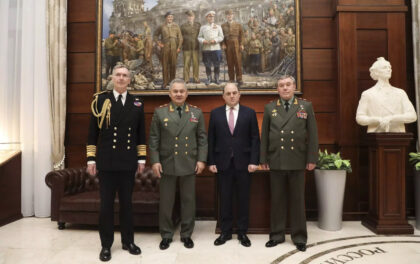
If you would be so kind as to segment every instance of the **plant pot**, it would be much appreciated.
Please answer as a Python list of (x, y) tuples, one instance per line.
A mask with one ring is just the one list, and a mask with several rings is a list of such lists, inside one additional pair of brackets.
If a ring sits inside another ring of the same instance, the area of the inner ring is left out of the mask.
[(323, 230), (334, 231), (340, 230), (342, 227), (342, 216), (344, 196), (346, 177), (346, 170), (323, 170), (315, 169), (315, 180), (317, 193), (318, 207), (318, 227)]
[(420, 230), (420, 170), (415, 170), (414, 182), (415, 186), (414, 185), (415, 193), (415, 205), (416, 223), (416, 229)]

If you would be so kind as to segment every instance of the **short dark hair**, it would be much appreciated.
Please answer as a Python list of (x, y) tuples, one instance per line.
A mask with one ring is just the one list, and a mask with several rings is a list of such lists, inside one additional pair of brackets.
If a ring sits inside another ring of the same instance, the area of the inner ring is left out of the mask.
[(223, 88), (223, 93), (224, 95), (226, 86), (230, 85), (228, 84), (234, 85), (237, 89), (240, 94), (240, 89), (236, 84), (232, 82), (229, 82), (227, 83), (226, 84)]

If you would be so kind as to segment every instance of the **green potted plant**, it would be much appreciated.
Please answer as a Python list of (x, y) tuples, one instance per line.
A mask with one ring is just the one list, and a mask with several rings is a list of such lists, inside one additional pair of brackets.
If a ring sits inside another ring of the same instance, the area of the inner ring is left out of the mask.
[(350, 160), (345, 160), (341, 158), (340, 153), (329, 153), (326, 149), (323, 153), (320, 149), (316, 168), (315, 171), (315, 180), (317, 193), (318, 207), (318, 227), (325, 230), (332, 231), (340, 230), (342, 226), (342, 214), (345, 188), (346, 176), (347, 172), (352, 172)]
[(414, 179), (415, 199), (415, 203), (416, 223), (416, 228), (420, 230), (420, 152), (412, 152), (410, 153), (409, 154), (409, 160), (412, 165), (414, 165), (415, 173)]

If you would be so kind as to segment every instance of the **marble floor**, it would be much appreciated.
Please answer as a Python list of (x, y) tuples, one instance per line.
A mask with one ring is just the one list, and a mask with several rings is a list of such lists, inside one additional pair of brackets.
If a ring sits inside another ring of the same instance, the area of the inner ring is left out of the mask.
[[(249, 235), (253, 245), (249, 248), (241, 246), (235, 236), (225, 244), (217, 247), (212, 244), (217, 235), (214, 233), (216, 221), (197, 221), (193, 237), (195, 244), (193, 249), (184, 248), (180, 240), (178, 231), (170, 248), (164, 251), (159, 250), (160, 236), (155, 232), (135, 232), (135, 242), (142, 248), (142, 253), (139, 257), (131, 255), (121, 249), (120, 234), (116, 233), (110, 263), (137, 263), (170, 264), (174, 263), (191, 264), (203, 263), (232, 264), (261, 264), (265, 263), (298, 264), (303, 263), (317, 264), (348, 263), (352, 264), (375, 263), (381, 263), (416, 264), (420, 263), (420, 230), (415, 230), (415, 235), (387, 236), (377, 236), (364, 227), (358, 222), (344, 222), (342, 230), (332, 232), (319, 229), (316, 222), (308, 222), (308, 248), (306, 252), (298, 252), (292, 244), (288, 235), (286, 242), (273, 248), (265, 248), (268, 235)], [(22, 263), (26, 264), (49, 263), (53, 264), (66, 263), (101, 263), (98, 258), (100, 247), (98, 232), (94, 229), (75, 227), (71, 227), (59, 231), (55, 222), (51, 222), (49, 218), (25, 218), (4, 226), (0, 227), (0, 264), (15, 264)]]

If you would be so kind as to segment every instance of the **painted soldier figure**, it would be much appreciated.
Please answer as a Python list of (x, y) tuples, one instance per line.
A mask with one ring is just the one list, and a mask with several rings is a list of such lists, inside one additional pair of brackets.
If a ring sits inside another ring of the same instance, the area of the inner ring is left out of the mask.
[(184, 80), (176, 79), (171, 82), (169, 90), (169, 94), (171, 102), (155, 109), (151, 124), (149, 141), (150, 153), (150, 159), (154, 173), (161, 178), (160, 183), (159, 228), (162, 240), (159, 246), (161, 250), (167, 249), (172, 241), (175, 229), (172, 219), (172, 215), (177, 187), (177, 180), (179, 183), (179, 189), (181, 205), (181, 240), (186, 248), (192, 248), (194, 244), (191, 238), (193, 232), (195, 220), (195, 178), (196, 174), (200, 174), (204, 168), (207, 157), (207, 138), (203, 113), (200, 109), (185, 102), (188, 95)]
[(243, 41), (243, 29), (241, 24), (232, 20), (234, 15), (232, 10), (227, 10), (225, 13), (228, 21), (221, 25), (223, 31), (224, 39), (222, 46), (226, 53), (226, 56), (228, 68), (229, 82), (235, 82), (235, 74), (236, 76), (236, 80), (239, 85), (243, 84), (242, 77), (242, 56), (241, 51), (244, 50)]
[(296, 88), (295, 79), (291, 76), (282, 76), (278, 81), (277, 88), (280, 98), (266, 105), (263, 118), (261, 143), (260, 162), (263, 168), (270, 170), (271, 201), (271, 213), (270, 238), (265, 247), (272, 247), (285, 241), (285, 234), (288, 206), (290, 214), (291, 238), (297, 249), (301, 251), (306, 251), (307, 235), (304, 192), (305, 194), (305, 169), (311, 170), (315, 168), (318, 157), (318, 141), (317, 128), (314, 111), (310, 102), (295, 97), (294, 92)]
[(208, 85), (212, 82), (211, 69), (212, 65), (214, 69), (214, 82), (219, 85), (220, 64), (222, 60), (222, 54), (220, 44), (224, 39), (222, 27), (214, 23), (215, 13), (214, 11), (210, 11), (205, 14), (208, 24), (201, 26), (200, 31), (198, 37), (199, 42), (202, 44), (202, 57), (206, 70), (207, 79), (205, 84)]
[(152, 36), (151, 30), (147, 23), (147, 21), (144, 21), (143, 24), (145, 29), (144, 30), (144, 59), (148, 64), (148, 65), (152, 66), (152, 62), (151, 59), (153, 47)]
[(109, 37), (105, 40), (104, 45), (105, 49), (106, 61), (106, 67), (105, 72), (106, 70), (106, 76), (111, 75), (113, 69), (117, 63), (120, 59), (121, 47), (121, 45), (118, 38), (116, 37), (114, 32), (110, 32)]
[(190, 10), (186, 12), (188, 20), (187, 22), (181, 25), (181, 31), (183, 38), (183, 47), (184, 69), (183, 74), (184, 80), (187, 84), (190, 80), (190, 68), (192, 63), (193, 73), (193, 78), (195, 83), (200, 83), (199, 76), (199, 48), (198, 35), (200, 30), (201, 24), (194, 21), (195, 17), (194, 12)]
[(158, 27), (154, 34), (155, 41), (161, 50), (161, 62), (162, 68), (163, 82), (162, 89), (166, 88), (167, 85), (175, 78), (176, 70), (177, 56), (181, 49), (183, 40), (180, 28), (177, 24), (173, 22), (173, 15), (170, 11), (165, 14), (165, 23)]

